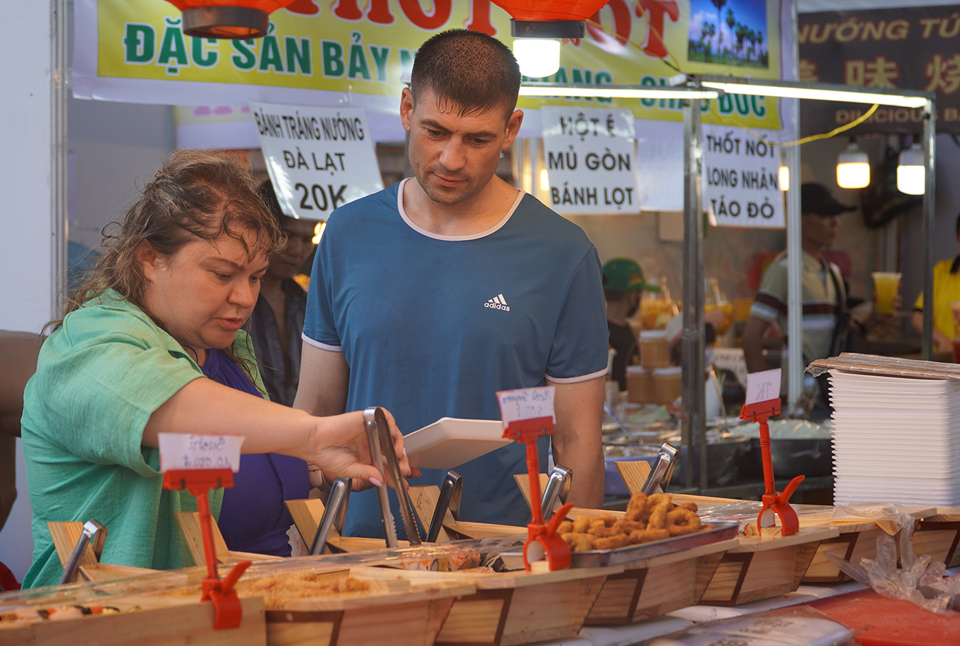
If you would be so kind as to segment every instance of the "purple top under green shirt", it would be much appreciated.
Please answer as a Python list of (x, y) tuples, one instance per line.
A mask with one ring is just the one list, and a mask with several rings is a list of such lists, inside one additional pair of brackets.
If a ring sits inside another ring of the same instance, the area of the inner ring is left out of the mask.
[[(287, 532), (293, 521), (284, 504), (285, 500), (303, 499), (308, 497), (310, 485), (307, 465), (304, 461), (290, 456), (269, 453), (265, 454), (245, 454), (241, 456), (240, 469), (234, 478), (234, 487), (225, 489), (218, 524), (229, 550), (290, 557), (291, 552)], [(202, 370), (207, 377), (223, 385), (260, 397), (261, 393), (237, 365), (219, 350), (211, 349)]]

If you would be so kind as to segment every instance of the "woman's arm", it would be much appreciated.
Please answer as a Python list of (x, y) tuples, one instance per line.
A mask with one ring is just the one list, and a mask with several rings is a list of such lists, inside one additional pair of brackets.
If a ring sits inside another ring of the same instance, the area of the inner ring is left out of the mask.
[[(314, 417), (302, 411), (275, 404), (206, 379), (195, 379), (182, 388), (153, 413), (144, 429), (142, 440), (144, 445), (157, 447), (159, 432), (193, 434), (233, 434), (245, 437), (242, 449), (244, 453), (276, 453), (298, 457), (337, 477), (347, 477), (368, 481), (372, 478), (384, 483), (383, 475), (372, 465), (361, 411), (323, 418)], [(402, 437), (391, 415), (386, 413), (396, 452), (400, 459), (402, 473), (409, 474), (410, 468), (406, 458)]]

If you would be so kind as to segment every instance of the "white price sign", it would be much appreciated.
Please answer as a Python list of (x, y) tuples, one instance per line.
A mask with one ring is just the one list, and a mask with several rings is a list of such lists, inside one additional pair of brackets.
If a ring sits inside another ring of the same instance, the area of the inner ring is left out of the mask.
[(554, 408), (555, 386), (542, 387), (501, 391), (497, 392), (504, 429), (508, 427), (511, 422), (548, 417), (554, 422), (556, 421)]
[(752, 373), (748, 374), (745, 403), (748, 405), (771, 400), (779, 399), (781, 384), (781, 369), (773, 369), (764, 371)]
[(255, 121), (264, 158), (282, 210), (286, 215), (305, 219), (325, 221), (334, 209), (361, 197), (377, 192), (383, 188), (375, 151), (375, 144), (370, 136), (365, 110), (357, 108), (330, 108), (274, 104), (250, 101), (249, 105)]
[[(780, 155), (777, 147), (743, 128), (703, 125), (702, 129), (703, 139), (703, 200), (705, 208), (711, 212), (718, 226), (765, 228), (783, 228), (785, 224), (783, 198), (779, 184)], [(779, 136), (776, 131), (765, 131), (764, 135)]]
[(714, 348), (712, 363), (716, 368), (727, 370), (733, 373), (742, 387), (746, 389), (748, 382), (748, 372), (743, 351), (741, 348)]
[(541, 111), (545, 156), (550, 188), (550, 206), (559, 213), (615, 214), (622, 213), (638, 213), (636, 174), (636, 143), (633, 114), (628, 110), (593, 108), (572, 108), (543, 106)]
[(234, 435), (194, 435), (171, 433), (158, 433), (160, 456), (160, 471), (165, 472), (173, 470), (228, 469), (238, 473), (240, 462), (240, 453), (244, 437)]

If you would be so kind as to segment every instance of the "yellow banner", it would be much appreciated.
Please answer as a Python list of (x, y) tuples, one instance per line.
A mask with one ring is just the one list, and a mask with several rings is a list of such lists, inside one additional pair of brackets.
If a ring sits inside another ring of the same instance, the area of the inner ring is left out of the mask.
[[(396, 98), (402, 89), (401, 76), (410, 69), (417, 46), (438, 30), (461, 27), (488, 33), (511, 45), (509, 14), (487, 0), (301, 0), (270, 15), (270, 33), (262, 39), (241, 41), (201, 39), (183, 35), (180, 11), (163, 0), (78, 0), (78, 12), (96, 12), (96, 67), (83, 82), (91, 98), (116, 97), (117, 81), (146, 81), (175, 86), (166, 94), (168, 104), (220, 104), (212, 87), (245, 86), (260, 88), (248, 98), (270, 100), (270, 88), (288, 88)], [(720, 12), (711, 0), (612, 0), (587, 23), (586, 37), (561, 47), (561, 67), (550, 82), (626, 85), (664, 85), (678, 73), (729, 73), (764, 78), (780, 78), (780, 0), (728, 0)], [(725, 97), (704, 105), (704, 122), (776, 129), (779, 125), (775, 100), (758, 97)], [(630, 109), (638, 119), (681, 120), (680, 101), (585, 99), (523, 99), (520, 107), (537, 108), (541, 105), (610, 105)], [(97, 92), (96, 84), (110, 82), (111, 92)], [(77, 27), (76, 39), (90, 38)], [(94, 56), (79, 56), (80, 67)]]

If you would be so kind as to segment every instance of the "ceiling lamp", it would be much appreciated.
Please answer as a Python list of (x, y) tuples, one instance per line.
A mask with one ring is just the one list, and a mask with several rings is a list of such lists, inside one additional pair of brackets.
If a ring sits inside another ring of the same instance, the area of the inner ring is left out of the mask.
[(897, 187), (901, 192), (912, 195), (922, 195), (925, 191), (925, 175), (924, 152), (919, 143), (915, 143), (899, 153), (899, 164), (897, 170)]
[(865, 188), (870, 182), (870, 172), (869, 157), (857, 145), (852, 136), (847, 149), (839, 155), (836, 170), (837, 183), (840, 188), (849, 189)]
[(561, 39), (583, 38), (585, 32), (584, 21), (602, 8), (610, 0), (492, 0), (511, 15), (511, 35), (514, 39), (514, 52), (523, 75), (532, 78), (540, 78), (552, 75), (559, 69)]
[(183, 32), (187, 35), (196, 37), (218, 39), (248, 39), (262, 37), (267, 33), (269, 25), (269, 13), (292, 4), (296, 0), (167, 0), (183, 13)]

